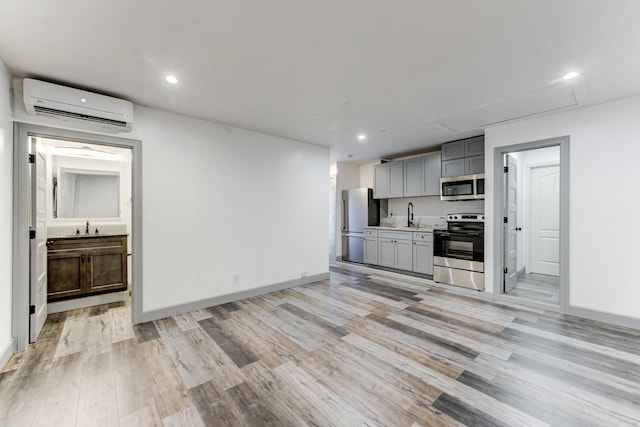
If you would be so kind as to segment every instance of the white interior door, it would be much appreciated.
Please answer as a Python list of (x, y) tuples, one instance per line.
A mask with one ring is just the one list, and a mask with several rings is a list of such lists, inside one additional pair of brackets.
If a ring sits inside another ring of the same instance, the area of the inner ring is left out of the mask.
[(30, 153), (35, 155), (35, 163), (31, 168), (31, 229), (36, 231), (36, 237), (30, 241), (30, 305), (35, 306), (35, 312), (30, 315), (30, 342), (35, 342), (47, 318), (47, 248), (46, 243), (47, 239), (46, 220), (47, 216), (46, 203), (47, 188), (46, 181), (46, 155), (37, 142), (37, 138), (30, 138)]
[(528, 272), (555, 276), (559, 276), (560, 208), (560, 170), (559, 165), (546, 165), (548, 166), (532, 167), (529, 174), (530, 180), (529, 221), (529, 249), (530, 258), (528, 264)]
[(507, 270), (504, 279), (504, 293), (510, 292), (517, 285), (517, 226), (516, 222), (517, 218), (518, 186), (518, 167), (517, 160), (514, 156), (506, 155), (507, 172), (505, 174), (505, 214), (507, 222), (504, 226), (505, 246), (504, 265)]

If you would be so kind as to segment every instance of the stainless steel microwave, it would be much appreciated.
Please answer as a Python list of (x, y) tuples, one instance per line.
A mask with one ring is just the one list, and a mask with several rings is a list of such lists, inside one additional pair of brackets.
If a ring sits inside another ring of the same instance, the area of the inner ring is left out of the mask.
[(441, 200), (455, 201), (460, 200), (476, 200), (485, 198), (485, 174), (475, 174), (473, 175), (466, 175), (462, 176), (441, 178), (440, 183), (440, 190)]

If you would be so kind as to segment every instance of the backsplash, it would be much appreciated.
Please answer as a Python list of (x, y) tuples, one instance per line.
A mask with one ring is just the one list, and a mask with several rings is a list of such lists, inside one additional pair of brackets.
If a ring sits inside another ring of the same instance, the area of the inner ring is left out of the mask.
[(427, 197), (399, 198), (388, 199), (387, 216), (391, 217), (400, 216), (404, 216), (406, 224), (408, 202), (412, 202), (414, 206), (414, 218), (421, 216), (427, 215), (431, 217), (446, 217), (447, 214), (454, 213), (484, 213), (484, 200), (462, 201), (442, 201), (439, 196), (431, 196)]
[[(47, 229), (47, 237), (51, 238), (58, 237), (64, 237), (74, 235), (78, 229), (81, 235), (85, 235), (86, 226), (86, 222), (81, 223), (83, 224), (77, 223), (74, 225), (50, 225)], [(94, 225), (90, 220), (89, 228), (90, 234), (94, 234), (97, 227), (100, 234), (127, 234), (126, 228), (126, 224), (100, 224), (97, 220)]]

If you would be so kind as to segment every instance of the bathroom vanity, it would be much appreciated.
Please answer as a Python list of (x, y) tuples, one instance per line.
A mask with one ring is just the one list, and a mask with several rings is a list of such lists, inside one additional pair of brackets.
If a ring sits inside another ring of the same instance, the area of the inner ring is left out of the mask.
[(52, 301), (96, 294), (126, 290), (128, 285), (127, 280), (127, 235), (110, 235), (91, 234), (47, 239), (48, 255), (47, 275), (48, 279), (48, 301)]

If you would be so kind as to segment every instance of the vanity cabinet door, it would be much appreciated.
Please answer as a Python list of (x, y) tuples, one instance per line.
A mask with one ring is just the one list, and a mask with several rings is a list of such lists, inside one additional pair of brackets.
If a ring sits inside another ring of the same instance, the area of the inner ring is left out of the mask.
[(95, 249), (87, 252), (87, 292), (91, 293), (118, 290), (125, 290), (127, 286), (126, 273), (127, 275), (126, 253), (119, 249)]
[(53, 238), (49, 240), (48, 257), (48, 301), (107, 292), (126, 290), (128, 286), (127, 277), (128, 271), (127, 260), (127, 235), (116, 235), (114, 236), (91, 236), (71, 238)]
[(47, 271), (48, 279), (48, 300), (82, 295), (85, 292), (86, 282), (85, 266), (87, 261), (85, 251), (81, 250), (70, 251), (48, 252), (48, 259)]

